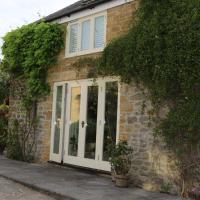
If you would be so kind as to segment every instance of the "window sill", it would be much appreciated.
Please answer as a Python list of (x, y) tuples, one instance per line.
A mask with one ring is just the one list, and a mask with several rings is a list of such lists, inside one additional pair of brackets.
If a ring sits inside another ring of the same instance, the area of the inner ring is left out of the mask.
[(84, 56), (85, 55), (98, 53), (103, 52), (104, 48), (100, 48), (98, 49), (97, 49), (86, 51), (74, 53), (65, 55), (65, 58), (71, 58), (80, 56)]

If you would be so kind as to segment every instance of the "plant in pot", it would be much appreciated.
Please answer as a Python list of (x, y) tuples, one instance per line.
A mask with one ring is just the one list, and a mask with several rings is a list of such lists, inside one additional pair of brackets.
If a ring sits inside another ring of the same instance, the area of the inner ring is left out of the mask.
[(130, 169), (131, 165), (131, 159), (130, 157), (132, 152), (132, 148), (130, 147), (126, 141), (118, 141), (120, 142), (116, 145), (113, 144), (109, 145), (109, 153), (111, 166), (113, 171), (114, 171), (115, 177), (115, 183), (117, 187), (128, 187), (129, 183), (129, 178), (128, 173)]
[(114, 156), (115, 150), (114, 152), (116, 145), (116, 141), (112, 139), (110, 138), (112, 137), (108, 137), (106, 141), (106, 146), (105, 144), (106, 149), (105, 154), (106, 152), (105, 157), (107, 161), (110, 161), (111, 165), (111, 177), (113, 182), (115, 182), (115, 173), (116, 175), (115, 171), (114, 166), (113, 166), (111, 161)]

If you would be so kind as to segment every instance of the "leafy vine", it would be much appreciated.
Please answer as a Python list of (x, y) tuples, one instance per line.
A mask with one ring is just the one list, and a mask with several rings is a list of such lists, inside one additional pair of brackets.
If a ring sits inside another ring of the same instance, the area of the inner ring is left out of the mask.
[(48, 69), (56, 63), (58, 54), (64, 45), (63, 32), (62, 28), (59, 24), (40, 22), (42, 23), (34, 23), (23, 26), (6, 34), (6, 35), (3, 39), (4, 41), (2, 49), (3, 56), (2, 69), (9, 77), (9, 88), (15, 100), (19, 100), (21, 106), (20, 111), (16, 117), (10, 125), (10, 126), (7, 144), (7, 152), (9, 157), (26, 161), (30, 161), (33, 160), (34, 154), (36, 147), (37, 113), (37, 102), (39, 101), (48, 95), (50, 91), (50, 87), (46, 81), (47, 77)]
[(2, 49), (3, 55), (4, 56), (3, 61), (4, 70), (10, 75), (11, 79), (18, 79), (24, 82), (24, 86), (26, 90), (26, 95), (22, 97), (22, 103), (26, 109), (30, 109), (35, 102), (49, 94), (50, 89), (48, 84), (46, 83), (47, 73), (49, 68), (56, 63), (58, 53), (63, 46), (63, 31), (58, 24), (54, 24), (42, 22), (40, 23), (35, 23), (23, 26), (19, 28), (8, 33), (3, 39), (4, 41)]

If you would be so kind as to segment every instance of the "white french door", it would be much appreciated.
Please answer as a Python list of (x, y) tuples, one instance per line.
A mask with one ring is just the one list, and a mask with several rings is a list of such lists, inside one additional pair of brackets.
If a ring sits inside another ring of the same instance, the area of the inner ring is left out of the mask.
[(57, 83), (54, 85), (53, 92), (53, 102), (52, 115), (51, 134), (51, 141), (50, 156), (50, 160), (53, 161), (57, 162), (61, 162), (62, 158), (63, 146), (63, 139), (64, 125), (63, 120), (64, 122), (64, 117), (65, 101), (66, 85), (61, 83)]
[[(110, 165), (108, 161), (107, 148), (110, 142), (116, 142), (118, 135), (118, 122), (119, 110), (118, 111), (119, 104), (119, 89), (117, 80), (109, 79), (98, 79), (94, 82), (93, 80), (86, 80), (69, 82), (65, 85), (67, 89), (63, 88), (63, 91), (66, 91), (63, 99), (64, 103), (62, 111), (65, 116), (63, 133), (64, 131), (63, 139), (60, 145), (63, 146), (63, 155), (61, 152), (60, 156), (63, 157), (63, 162), (68, 164), (102, 170), (106, 171), (110, 171)], [(55, 131), (51, 134), (55, 135)]]

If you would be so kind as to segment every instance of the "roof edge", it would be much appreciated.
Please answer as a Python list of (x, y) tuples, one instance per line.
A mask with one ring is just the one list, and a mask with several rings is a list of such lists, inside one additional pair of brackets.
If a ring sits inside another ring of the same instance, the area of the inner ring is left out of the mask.
[[(82, 0), (79, 1), (74, 3), (69, 6), (59, 10), (45, 17), (44, 20), (47, 22), (51, 22), (55, 20), (57, 20), (61, 18), (66, 16), (70, 17), (71, 14), (77, 13), (81, 11), (83, 11), (87, 9), (92, 9), (96, 7), (98, 5), (100, 5), (114, 0), (97, 0), (92, 2), (87, 5), (86, 3), (86, 5), (82, 4)], [(74, 6), (76, 8), (70, 8)], [(77, 8), (76, 6), (77, 4)]]

